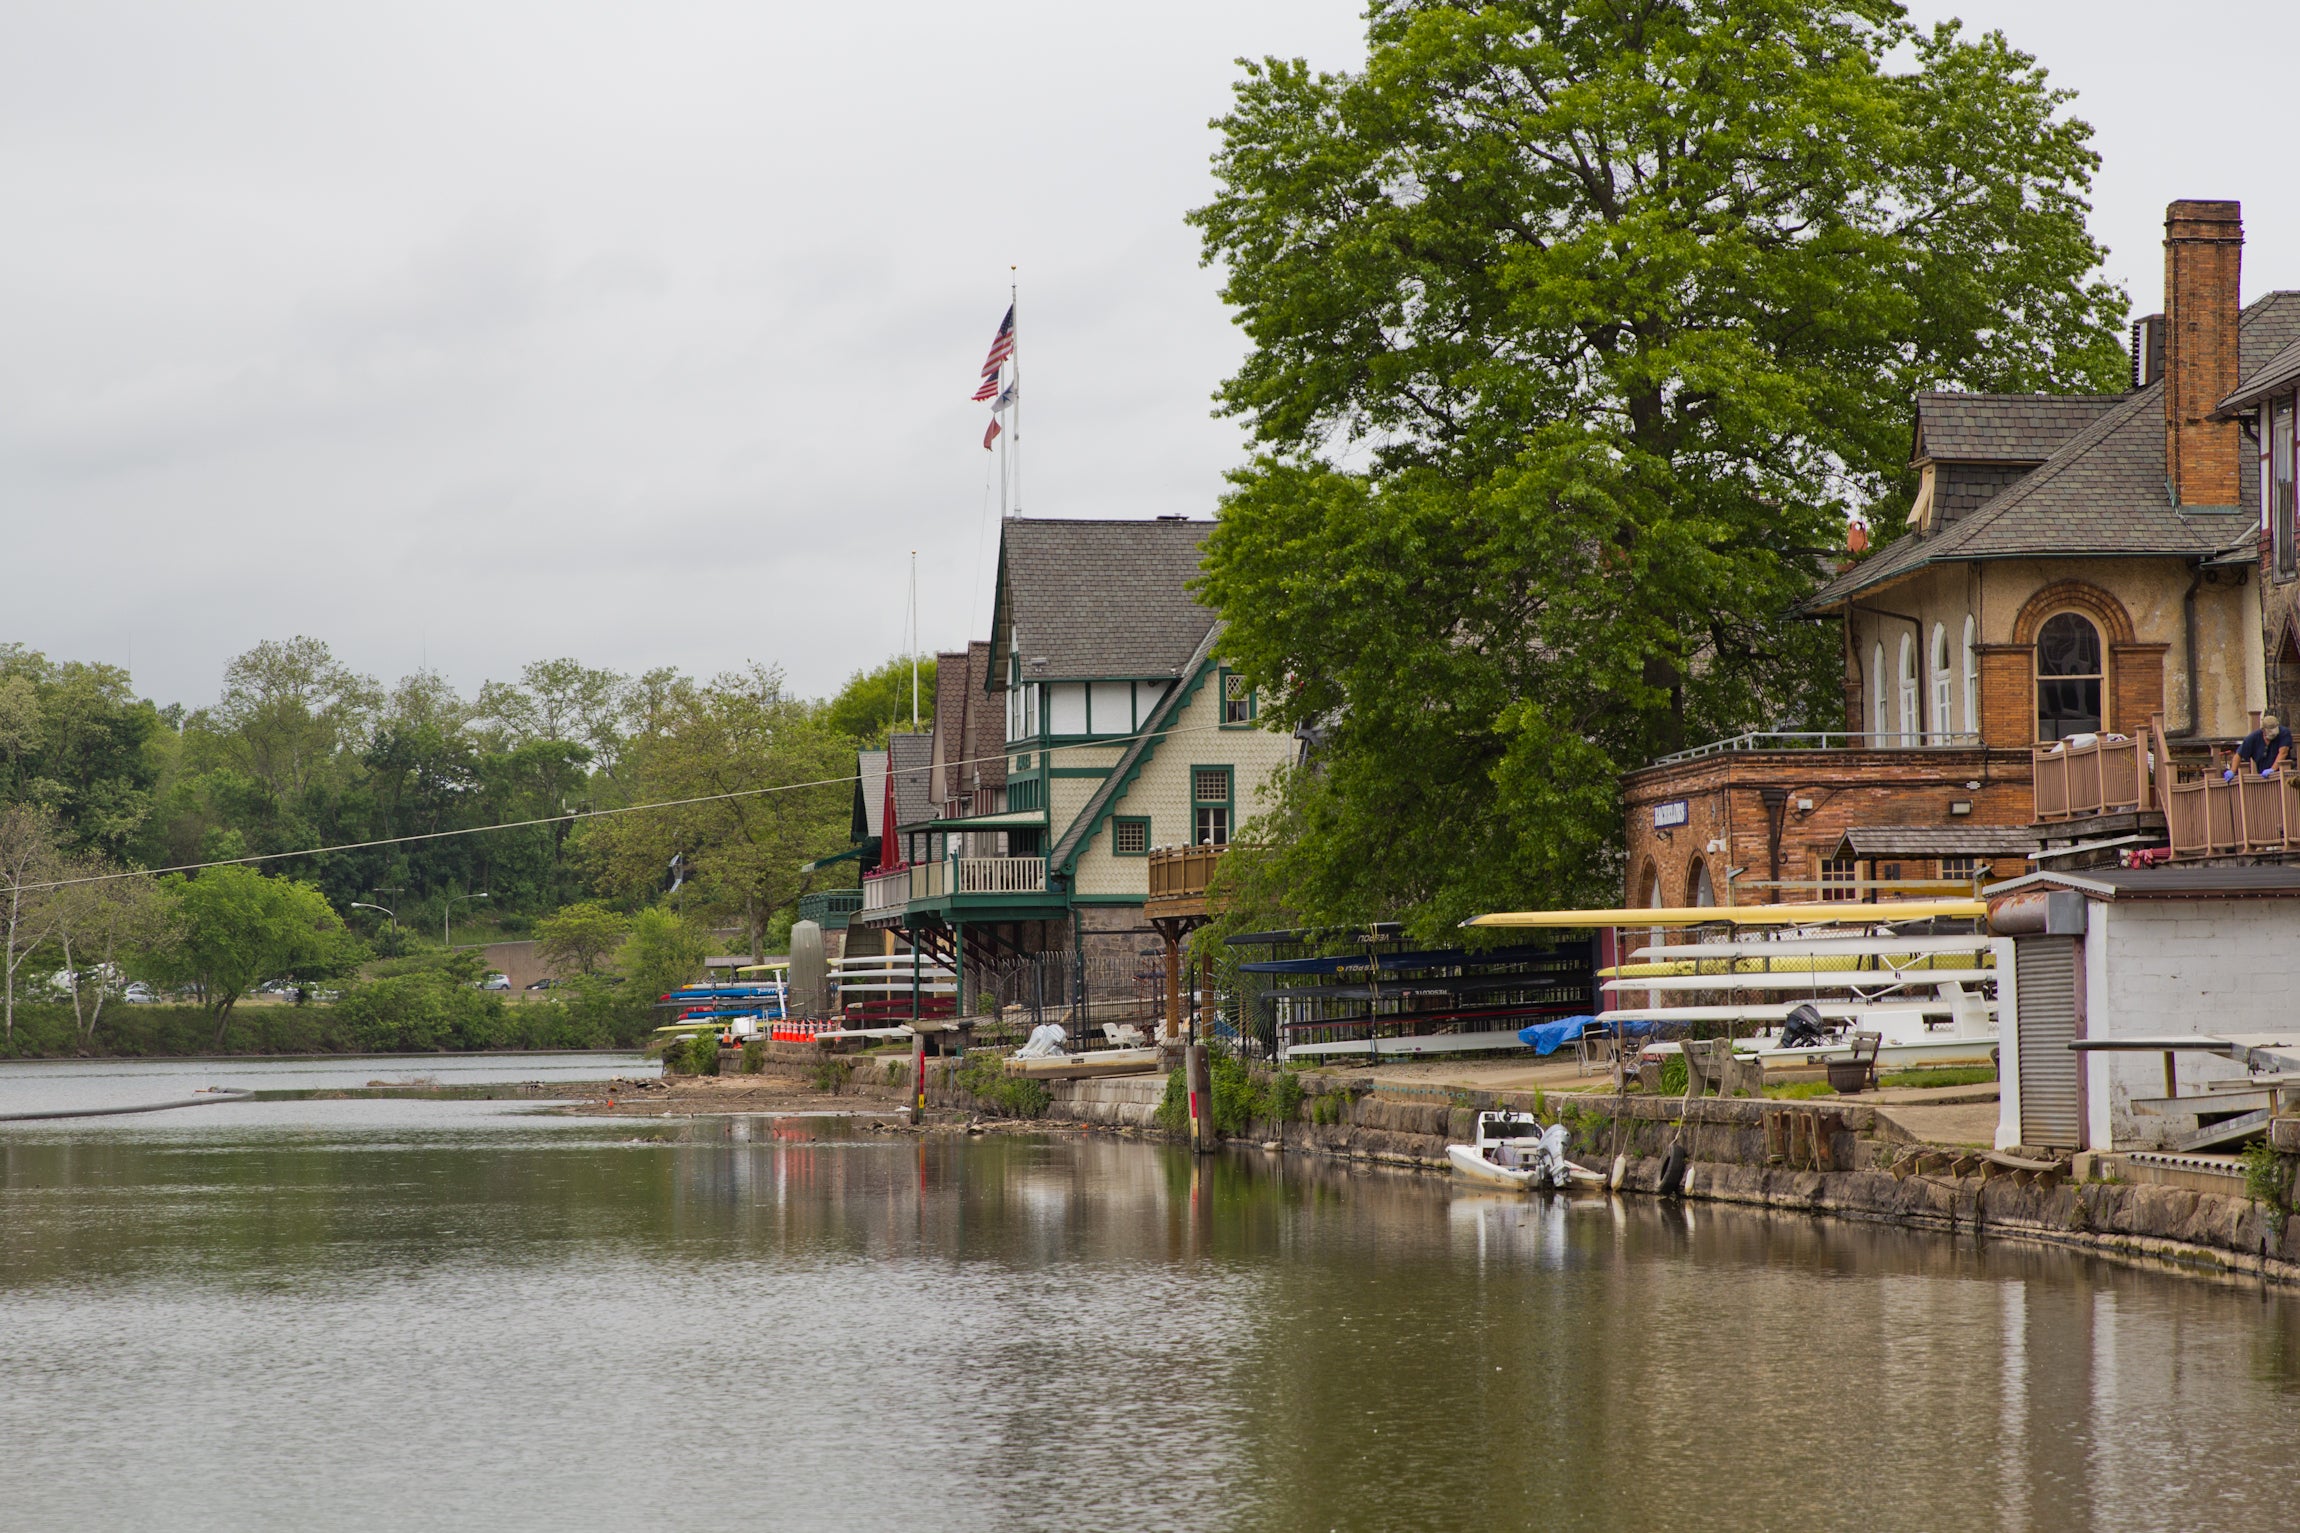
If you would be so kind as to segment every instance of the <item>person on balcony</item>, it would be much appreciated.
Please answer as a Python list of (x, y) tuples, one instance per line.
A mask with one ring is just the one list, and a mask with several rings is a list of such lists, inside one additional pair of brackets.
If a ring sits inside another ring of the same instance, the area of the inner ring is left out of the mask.
[(2290, 768), (2294, 764), (2295, 744), (2292, 731), (2282, 725), (2275, 714), (2263, 714), (2259, 727), (2249, 733), (2238, 748), (2232, 767), (2224, 776), (2224, 780), (2231, 780), (2248, 766), (2259, 775), (2268, 776)]

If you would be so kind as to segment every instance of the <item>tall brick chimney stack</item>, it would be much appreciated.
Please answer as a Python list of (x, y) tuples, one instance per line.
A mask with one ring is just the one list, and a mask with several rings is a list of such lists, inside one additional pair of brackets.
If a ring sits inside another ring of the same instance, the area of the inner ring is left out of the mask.
[(2243, 235), (2238, 201), (2181, 201), (2169, 204), (2165, 224), (2165, 287), (2164, 397), (2168, 486), (2177, 505), (2235, 506), (2239, 499), (2237, 423), (2208, 419), (2220, 400), (2235, 390), (2239, 377), (2238, 336), (2240, 262)]

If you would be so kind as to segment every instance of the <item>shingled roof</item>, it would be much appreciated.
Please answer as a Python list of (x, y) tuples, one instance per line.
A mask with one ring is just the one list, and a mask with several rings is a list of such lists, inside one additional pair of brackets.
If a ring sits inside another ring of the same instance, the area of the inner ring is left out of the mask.
[(2121, 395), (1978, 394), (1934, 391), (1917, 395), (1912, 465), (1930, 461), (2011, 464), (2041, 464), (2061, 445), (2120, 403)]
[(1202, 544), (1214, 523), (1180, 518), (1147, 521), (1014, 519), (1004, 523), (993, 619), (993, 648), (985, 685), (998, 688), (1006, 676), (1010, 643), (1019, 643), (1027, 681), (1178, 677), (1215, 619), (1187, 588), (1199, 573)]
[[(2206, 557), (2228, 551), (2251, 536), (2256, 521), (2243, 507), (2250, 503), (2258, 470), (2252, 454), (2240, 454), (2238, 507), (2174, 507), (2167, 488), (2162, 381), (2123, 396), (2097, 396), (2107, 407), (2028, 474), (1984, 505), (1931, 534), (1905, 536), (1823, 586), (1799, 609), (1808, 613), (1834, 610), (1861, 594), (1935, 564), (2001, 558), (2081, 555), (2091, 557)], [(2300, 340), (2300, 292), (2274, 292), (2247, 306), (2240, 317), (2240, 371), (2250, 377)]]
[(888, 741), (889, 766), (894, 778), (894, 800), (897, 829), (936, 818), (939, 806), (934, 801), (932, 786), (932, 736), (928, 732), (890, 734)]

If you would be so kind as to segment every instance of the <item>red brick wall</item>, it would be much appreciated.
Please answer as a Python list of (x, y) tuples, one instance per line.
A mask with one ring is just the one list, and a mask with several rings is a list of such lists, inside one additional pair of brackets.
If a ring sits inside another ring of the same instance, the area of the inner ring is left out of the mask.
[(2168, 473), (2183, 505), (2230, 506), (2238, 503), (2239, 426), (2233, 421), (2209, 420), (2219, 400), (2235, 389), (2239, 377), (2238, 328), (2242, 232), (2240, 204), (2230, 201), (2176, 201), (2168, 206), (2165, 223), (2165, 406)]
[(2164, 662), (2171, 646), (2161, 643), (2128, 643), (2111, 645), (2111, 700), (2107, 729), (2135, 735), (2146, 729), (2151, 715), (2164, 709)]
[[(1659, 870), (1664, 904), (1684, 903), (1696, 859), (1707, 860), (1720, 902), (1726, 901), (1726, 870), (1742, 867), (1733, 904), (1817, 900), (1818, 890), (1748, 888), (1771, 875), (1764, 788), (1777, 787), (1787, 791), (1779, 865), (1781, 881), (1816, 879), (1816, 859), (1830, 854), (1848, 828), (1879, 826), (2028, 826), (2032, 813), (2029, 755), (2021, 751), (1935, 750), (1788, 751), (1733, 753), (1629, 774), (1624, 783), (1627, 819), (1625, 903), (1641, 904), (1648, 867)], [(1681, 798), (1688, 803), (1688, 824), (1666, 832), (1653, 827), (1654, 807)], [(1933, 861), (1903, 859), (1905, 878), (1936, 877)], [(2008, 875), (2027, 870), (2024, 860), (2008, 859), (1999, 868)], [(1971, 802), (1970, 815), (1951, 815), (1952, 802)]]

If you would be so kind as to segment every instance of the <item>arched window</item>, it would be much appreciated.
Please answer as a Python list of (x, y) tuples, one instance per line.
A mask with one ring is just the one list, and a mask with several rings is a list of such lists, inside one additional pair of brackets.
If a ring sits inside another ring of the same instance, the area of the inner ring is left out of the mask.
[(1980, 683), (1976, 642), (1976, 619), (1969, 613), (1964, 622), (1962, 649), (1962, 668), (1964, 683), (1963, 729), (1967, 734), (1978, 735), (1980, 731)]
[(1884, 647), (1880, 640), (1873, 648), (1868, 680), (1868, 690), (1871, 701), (1871, 737), (1866, 743), (1872, 747), (1883, 746), (1890, 731), (1890, 709), (1886, 689)]
[(1945, 625), (1936, 623), (1932, 631), (1929, 660), (1931, 694), (1930, 721), (1934, 744), (1945, 744), (1955, 731), (1952, 712), (1953, 677), (1949, 667), (1948, 637)]
[(1904, 634), (1900, 641), (1897, 666), (1898, 746), (1913, 747), (1921, 743), (1920, 698), (1917, 664), (1917, 640), (1914, 634)]
[(2037, 738), (2041, 743), (2100, 731), (2103, 724), (2103, 648), (2099, 630), (2085, 616), (2064, 610), (2046, 621), (2038, 633), (2035, 655)]
[(1711, 907), (1717, 903), (1713, 884), (1705, 860), (1695, 859), (1688, 892), (1688, 905), (1696, 907)]

